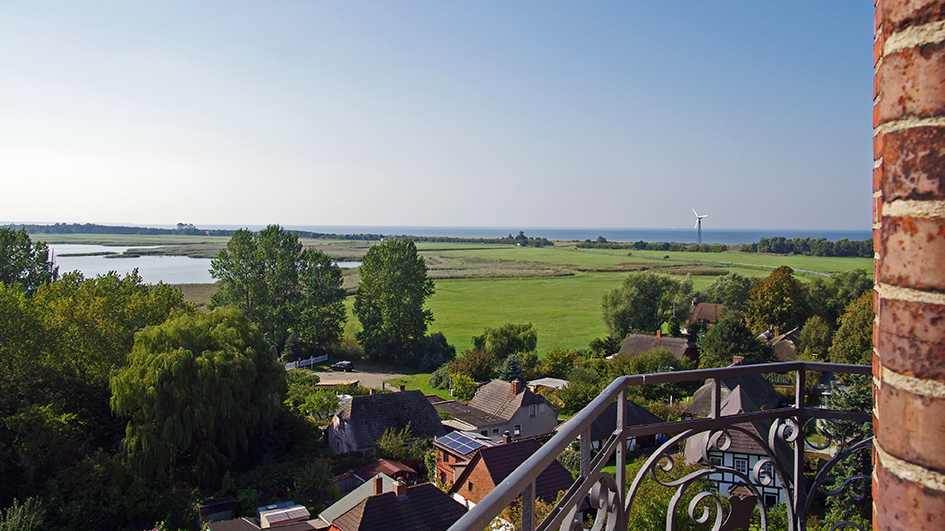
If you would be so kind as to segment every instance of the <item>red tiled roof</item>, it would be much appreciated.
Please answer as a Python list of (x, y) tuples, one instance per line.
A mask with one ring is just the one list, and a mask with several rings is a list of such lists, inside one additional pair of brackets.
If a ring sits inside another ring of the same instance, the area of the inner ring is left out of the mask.
[(406, 497), (398, 499), (394, 491), (368, 497), (363, 500), (344, 513), (333, 520), (332, 524), (342, 531), (445, 531), (467, 512), (466, 508), (441, 491), (434, 484), (427, 483), (407, 488)]
[[(537, 451), (541, 445), (533, 439), (528, 439), (490, 447), (483, 447), (472, 457), (468, 466), (455, 482), (452, 492), (456, 490), (465, 483), (466, 479), (476, 467), (485, 467), (492, 482), (492, 487), (499, 484), (529, 457)], [(536, 479), (536, 496), (546, 501), (554, 501), (561, 490), (567, 490), (573, 482), (572, 475), (555, 459)]]

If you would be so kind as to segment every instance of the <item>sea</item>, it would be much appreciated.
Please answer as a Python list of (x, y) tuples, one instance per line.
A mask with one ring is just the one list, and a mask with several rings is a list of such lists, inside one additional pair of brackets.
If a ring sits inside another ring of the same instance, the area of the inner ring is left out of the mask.
[[(498, 238), (517, 235), (521, 230), (528, 238), (539, 238), (573, 240), (596, 240), (599, 236), (614, 242), (633, 242), (637, 241), (658, 242), (695, 243), (697, 235), (694, 229), (537, 228), (473, 227), (347, 226), (286, 226), (287, 229), (332, 234), (371, 234), (387, 236), (429, 236), (471, 238)], [(60, 275), (70, 271), (80, 271), (88, 278), (114, 271), (123, 276), (136, 269), (145, 283), (198, 284), (215, 282), (209, 274), (210, 260), (180, 256), (142, 256), (131, 258), (107, 258), (88, 254), (105, 252), (122, 253), (129, 247), (64, 244), (50, 244), (55, 264), (59, 269)], [(757, 242), (762, 237), (782, 236), (786, 238), (801, 237), (825, 238), (831, 241), (842, 239), (863, 240), (871, 237), (871, 231), (761, 230), (737, 230), (703, 229), (702, 234), (703, 243), (734, 244)], [(203, 229), (236, 229), (241, 227), (217, 225), (199, 227)], [(357, 267), (358, 263), (341, 263), (340, 267)], [(264, 226), (244, 226), (257, 231)], [(82, 253), (86, 256), (69, 256)]]

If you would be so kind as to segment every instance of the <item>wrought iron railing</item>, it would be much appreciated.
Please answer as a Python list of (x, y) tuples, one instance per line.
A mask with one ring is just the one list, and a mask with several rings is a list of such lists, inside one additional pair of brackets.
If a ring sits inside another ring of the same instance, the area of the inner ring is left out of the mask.
[[(667, 488), (676, 489), (667, 510), (666, 530), (676, 529), (677, 506), (687, 490), (723, 473), (739, 479), (757, 500), (751, 505), (723, 503), (721, 494), (708, 490), (689, 496), (688, 517), (698, 523), (710, 524), (713, 530), (734, 529), (733, 523), (748, 517), (738, 511), (760, 509), (760, 529), (767, 529), (767, 509), (757, 488), (777, 482), (785, 488), (788, 530), (805, 530), (816, 492), (831, 495), (846, 490), (857, 497), (856, 487), (868, 489), (869, 475), (858, 475), (838, 481), (831, 477), (831, 471), (836, 463), (856, 452), (869, 451), (873, 439), (835, 441), (821, 430), (821, 424), (842, 421), (871, 422), (871, 413), (808, 407), (805, 403), (805, 385), (808, 371), (870, 375), (872, 367), (811, 362), (789, 362), (627, 376), (616, 379), (597, 398), (559, 429), (558, 433), (451, 527), (449, 531), (484, 530), (513, 502), (521, 505), (521, 529), (528, 531), (564, 530), (575, 531), (583, 529), (582, 513), (590, 507), (594, 530), (627, 529), (627, 520), (642, 482), (648, 476)], [(712, 380), (711, 406), (708, 418), (626, 427), (627, 390), (631, 386), (689, 381)], [(795, 374), (795, 401), (794, 406), (722, 416), (719, 379), (768, 373), (791, 373)], [(580, 474), (571, 487), (541, 522), (535, 522), (535, 481), (540, 473), (577, 439), (580, 443)], [(743, 433), (761, 446), (766, 454), (749, 470), (737, 470), (732, 467), (710, 462), (709, 451), (725, 451), (735, 432)], [(658, 468), (665, 472), (675, 466), (671, 450), (688, 438), (705, 433), (702, 468), (674, 481), (664, 481), (657, 478)], [(654, 451), (633, 478), (627, 478), (628, 437), (675, 433)], [(591, 423), (616, 399), (617, 419), (613, 433), (591, 460)], [(821, 468), (808, 488), (804, 479), (804, 457), (807, 450), (823, 450), (830, 447), (836, 454)], [(760, 436), (738, 425), (758, 421), (770, 422), (770, 431)], [(614, 475), (603, 470), (614, 457), (617, 465)], [(812, 432), (821, 434), (826, 442), (813, 442), (808, 438)], [(832, 491), (826, 487), (841, 485)]]

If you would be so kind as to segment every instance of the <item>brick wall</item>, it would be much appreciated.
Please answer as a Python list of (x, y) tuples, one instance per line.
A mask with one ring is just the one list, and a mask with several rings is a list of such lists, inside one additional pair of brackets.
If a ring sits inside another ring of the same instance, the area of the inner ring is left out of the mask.
[(874, 169), (873, 173), (875, 272), (874, 381), (876, 439), (873, 483), (874, 529), (945, 530), (945, 0), (877, 0), (874, 30)]

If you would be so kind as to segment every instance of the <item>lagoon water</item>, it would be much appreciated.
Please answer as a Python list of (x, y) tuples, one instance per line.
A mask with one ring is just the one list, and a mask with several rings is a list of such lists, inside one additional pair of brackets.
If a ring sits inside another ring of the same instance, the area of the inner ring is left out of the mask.
[[(54, 244), (49, 246), (52, 250), (55, 265), (59, 267), (59, 275), (72, 271), (81, 271), (88, 278), (114, 271), (123, 276), (130, 273), (136, 268), (145, 283), (155, 284), (161, 282), (172, 284), (195, 283), (214, 283), (209, 273), (210, 259), (194, 258), (179, 256), (143, 256), (132, 258), (106, 258), (102, 256), (61, 256), (67, 254), (112, 252), (121, 253), (132, 247), (118, 247), (94, 245)], [(135, 246), (139, 249), (145, 247)]]

